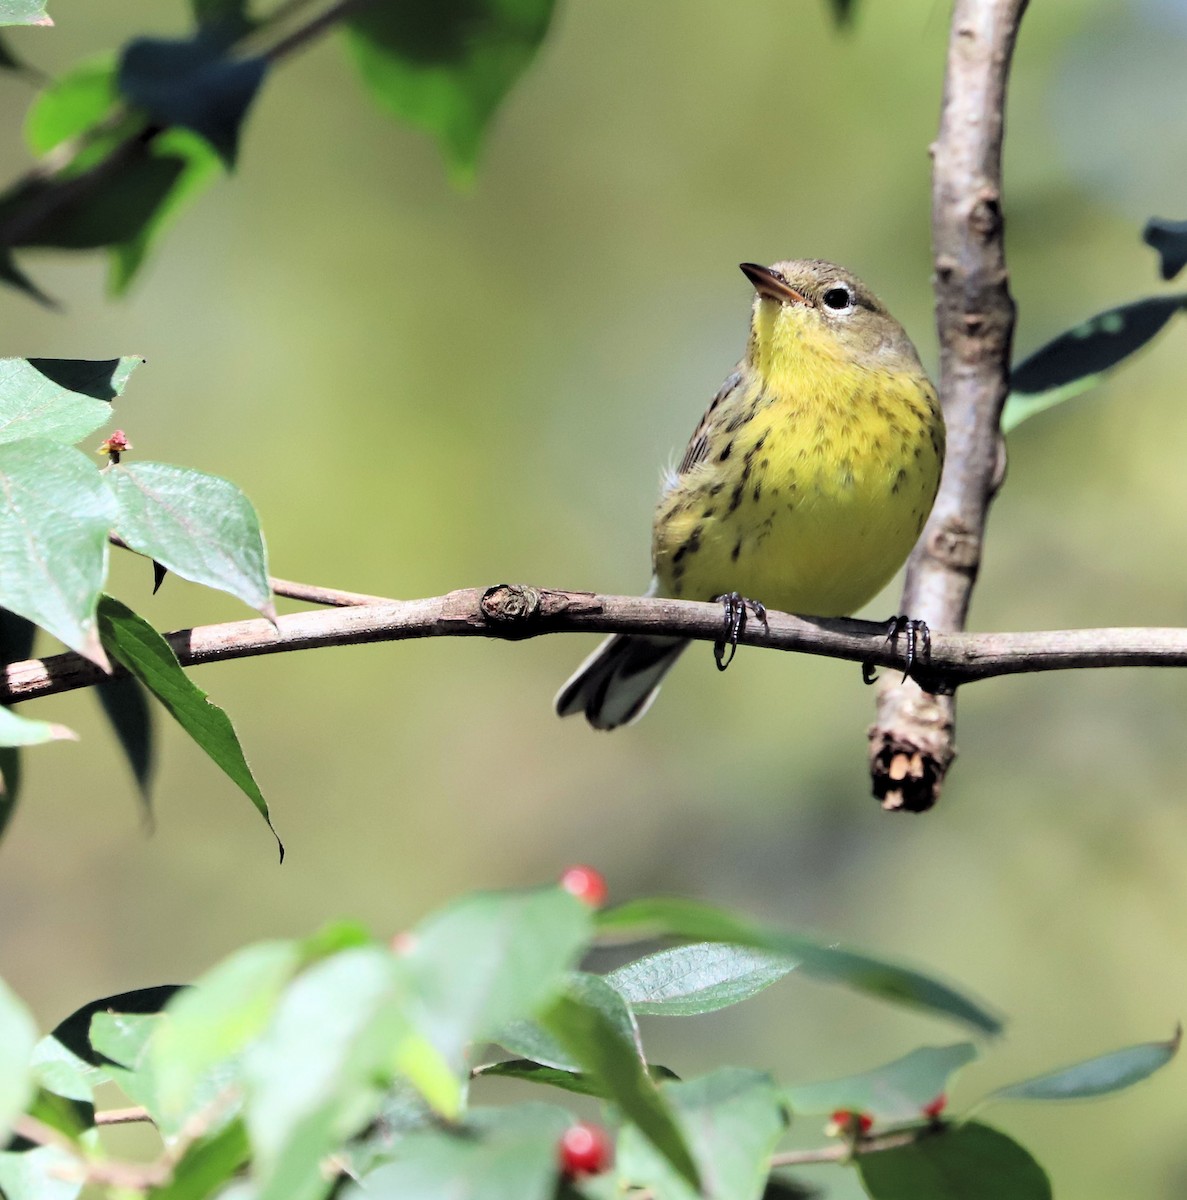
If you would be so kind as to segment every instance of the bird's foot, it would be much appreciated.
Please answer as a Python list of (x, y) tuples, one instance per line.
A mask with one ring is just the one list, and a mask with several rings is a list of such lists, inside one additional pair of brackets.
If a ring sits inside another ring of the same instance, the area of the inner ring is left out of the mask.
[(746, 598), (736, 591), (716, 597), (723, 606), (723, 626), (721, 635), (714, 644), (714, 659), (719, 670), (723, 671), (730, 665), (736, 652), (737, 644), (746, 626), (748, 612), (761, 622), (769, 634), (769, 627), (766, 609), (762, 603)]
[[(905, 614), (896, 614), (887, 621), (887, 643), (896, 643), (900, 634), (905, 635), (905, 655), (903, 681), (907, 680), (918, 659), (929, 659), (931, 651), (931, 636), (929, 627), (924, 620), (908, 618)], [(873, 682), (867, 673), (869, 664), (863, 664), (863, 677), (868, 682)]]

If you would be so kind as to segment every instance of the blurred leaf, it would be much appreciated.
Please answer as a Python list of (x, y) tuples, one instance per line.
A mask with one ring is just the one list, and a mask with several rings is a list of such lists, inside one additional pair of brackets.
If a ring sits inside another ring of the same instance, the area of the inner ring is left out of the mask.
[(37, 1029), (30, 1013), (21, 1001), (0, 980), (0, 1145), (11, 1128), (11, 1121), (22, 1112), (32, 1093), (31, 1058), (38, 1040)]
[(0, 444), (0, 605), (37, 623), (74, 649), (106, 669), (107, 663), (96, 631), (96, 605), (107, 569), (107, 536), (116, 516), (116, 506), (96, 466), (78, 451), (41, 437)]
[(0, 25), (52, 25), (53, 21), (46, 12), (45, 0), (0, 0)]
[[(27, 1114), (44, 1125), (56, 1130), (72, 1140), (76, 1140), (92, 1131), (94, 1124), (94, 1106), (88, 1102), (80, 1102), (39, 1087), (26, 1109)], [(19, 1137), (14, 1137), (8, 1149), (30, 1149), (36, 1144)]]
[(114, 530), (131, 549), (150, 557), (180, 577), (230, 593), (273, 620), (276, 614), (267, 575), (266, 553), (255, 510), (243, 492), (229, 481), (194, 470), (161, 463), (135, 461), (114, 464), (103, 473), (119, 508)]
[(710, 942), (674, 947), (642, 958), (611, 971), (604, 978), (629, 1004), (635, 1013), (643, 1015), (693, 1015), (716, 1011), (749, 998), (788, 974), (796, 966), (793, 960), (748, 948)]
[(835, 22), (838, 27), (844, 27), (851, 24), (857, 7), (857, 0), (829, 0)]
[(588, 945), (592, 930), (591, 910), (564, 890), (552, 887), (504, 893), (488, 893), (465, 897), (420, 923), (411, 934), (409, 949), (400, 957), (411, 976), (415, 998), (420, 1010), (417, 1023), (444, 1058), (460, 1071), (464, 1066), (466, 1049), (472, 1042), (492, 1039), (510, 1022), (530, 1015), (562, 986), (566, 973)]
[(129, 43), (123, 51), (116, 78), (121, 94), (162, 126), (179, 126), (190, 130), (207, 140), (230, 170), (235, 165), (242, 123), (267, 71), (267, 60), (262, 57), (228, 58), (222, 39), (201, 33), (189, 40), (138, 39)]
[(1001, 1021), (985, 1009), (941, 982), (912, 970), (834, 945), (826, 945), (801, 936), (765, 929), (701, 903), (669, 898), (636, 901), (598, 914), (598, 930), (614, 934), (659, 935), (749, 946), (797, 960), (799, 969), (808, 975), (838, 983), (882, 999), (960, 1020), (988, 1034), (1001, 1032)]
[(461, 1129), (415, 1131), (401, 1141), (398, 1158), (371, 1171), (363, 1180), (346, 1186), (341, 1200), (407, 1200), (451, 1197), (455, 1200), (548, 1200), (553, 1196), (557, 1173), (557, 1144), (572, 1120), (562, 1109), (536, 1103), (505, 1108), (472, 1110)]
[(169, 1182), (151, 1190), (152, 1200), (206, 1200), (232, 1179), (248, 1163), (250, 1149), (242, 1122), (234, 1119), (215, 1133), (190, 1144), (180, 1160), (173, 1168)]
[(5, 283), (19, 291), (23, 292), (31, 298), (49, 309), (54, 309), (58, 307), (55, 301), (37, 286), (16, 264), (8, 247), (0, 244), (0, 282)]
[(1107, 373), (1144, 346), (1157, 335), (1176, 312), (1187, 305), (1187, 293), (1145, 299), (1102, 312), (1051, 341), (1013, 368), (1011, 375), (1011, 390), (1002, 413), (1001, 426), (1003, 433), (1009, 433), (1026, 419), (1078, 395), (1099, 384)]
[(547, 32), (556, 0), (457, 0), (444, 7), (435, 0), (404, 0), (399, 4), (377, 5), (353, 15), (348, 22), (349, 43), (364, 82), (376, 99), (396, 116), (435, 135), (456, 175), (471, 178), (483, 135), (494, 112), (534, 56)]
[(762, 1200), (812, 1200), (816, 1197), (820, 1197), (825, 1194), (816, 1188), (785, 1176), (772, 1176), (767, 1181), (765, 1189), (762, 1195)]
[(995, 1090), (982, 1103), (992, 1100), (1058, 1100), (1088, 1098), (1123, 1089), (1146, 1078), (1167, 1064), (1177, 1054), (1183, 1029), (1179, 1026), (1170, 1041), (1139, 1044), (1087, 1060), (1068, 1067)]
[[(133, 371), (145, 361), (140, 355), (100, 360), (31, 358), (25, 361), (50, 382), (67, 392), (101, 401), (112, 401), (123, 393)], [(26, 436), (54, 436), (40, 429), (36, 432), (30, 427)], [(78, 437), (87, 436), (93, 429), (88, 429)], [(106, 419), (110, 417), (110, 408), (106, 408)], [(68, 440), (64, 432), (58, 440)]]
[(0, 443), (29, 438), (44, 438), (67, 445), (72, 445), (97, 430), (111, 418), (111, 404), (105, 403), (117, 394), (95, 396), (102, 386), (100, 379), (105, 373), (109, 386), (121, 372), (124, 379), (141, 359), (135, 358), (96, 363), (84, 360), (0, 359)]
[(19, 749), (0, 746), (0, 836), (2, 836), (14, 812), (19, 797), (21, 778), (21, 761)]
[[(134, 1014), (99, 1012), (92, 1017), (90, 1040), (94, 1050), (112, 1063), (105, 1069), (110, 1078), (133, 1103), (144, 1107), (153, 1120), (159, 1120), (160, 1108), (157, 1089), (147, 1051), (149, 1041), (164, 1019), (160, 1013)], [(180, 1132), (179, 1128), (162, 1126), (160, 1132), (165, 1136)], [(195, 1104), (210, 1103), (209, 1089)]]
[(920, 1119), (924, 1107), (946, 1091), (952, 1075), (977, 1057), (977, 1050), (971, 1043), (966, 1042), (940, 1047), (921, 1047), (888, 1064), (864, 1073), (821, 1083), (788, 1087), (782, 1092), (793, 1113), (828, 1113), (840, 1109), (866, 1113), (879, 1122), (896, 1123)]
[(855, 1161), (864, 1186), (873, 1200), (1004, 1200), (1051, 1200), (1051, 1187), (1044, 1171), (1025, 1149), (1000, 1132), (977, 1122), (922, 1135), (916, 1142), (901, 1148), (857, 1155)]
[(30, 107), (25, 120), (24, 133), (26, 143), (34, 155), (43, 156), (68, 139), (78, 137), (105, 119), (119, 99), (115, 83), (115, 65), (109, 55), (77, 66), (39, 92)]
[[(527, 1082), (551, 1086), (573, 1093), (594, 1096), (605, 1099), (610, 1098), (602, 1081), (577, 1071), (568, 1071), (526, 1059), (511, 1059), (485, 1065), (473, 1070), (474, 1077), (512, 1078)], [(678, 1078), (668, 1068), (655, 1064), (647, 1064), (647, 1072), (656, 1083)]]
[(134, 776), (138, 788), (145, 821), (152, 822), (151, 784), (155, 763), (155, 749), (154, 728), (146, 692), (142, 684), (133, 675), (119, 675), (102, 680), (95, 688), (98, 699), (114, 731)]
[(190, 6), (195, 22), (207, 36), (216, 38), (220, 44), (227, 45), (251, 31), (258, 24), (249, 13), (249, 0), (190, 0)]
[[(578, 1072), (581, 1065), (568, 1054), (563, 1046), (536, 1021), (521, 1019), (504, 1024), (492, 1039), (522, 1057), (569, 1072)], [(574, 971), (566, 980), (566, 990), (583, 1002), (598, 1008), (621, 1037), (634, 1043), (642, 1056), (637, 1023), (622, 997), (600, 976)]]
[[(94, 1067), (104, 1068), (109, 1064), (107, 1059), (93, 1047), (90, 1038), (93, 1017), (98, 1013), (152, 1014), (160, 1012), (166, 1004), (180, 989), (179, 985), (159, 985), (98, 998), (88, 1003), (73, 1012), (53, 1029), (48, 1038), (58, 1043), (78, 1059)], [(39, 1056), (39, 1061), (44, 1061), (47, 1056), (43, 1051)]]
[(0, 70), (26, 77), (29, 82), (39, 86), (45, 82), (45, 78), (40, 71), (32, 67), (14, 53), (6, 37), (0, 37)]
[(12, 747), (38, 745), (57, 740), (78, 740), (78, 734), (63, 725), (23, 717), (6, 707), (0, 706), (0, 747)]
[(253, 777), (230, 719), (182, 670), (168, 642), (142, 618), (110, 596), (103, 596), (98, 609), (99, 628), (104, 646), (114, 659), (143, 683), (161, 702), (178, 723), (243, 792), (255, 806), (276, 838), (283, 862), (284, 848), (272, 825), (267, 804)]
[(154, 153), (178, 161), (183, 165), (171, 188), (162, 198), (150, 217), (131, 238), (110, 247), (109, 290), (117, 296), (126, 291), (159, 236), (189, 202), (221, 175), (222, 168), (218, 156), (205, 140), (185, 129), (173, 128), (163, 132), (154, 139)]
[(83, 1183), (79, 1177), (78, 1160), (63, 1148), (56, 1146), (40, 1146), (24, 1153), (0, 1153), (0, 1193), (8, 1200), (73, 1200), (82, 1191)]
[(193, 986), (177, 994), (168, 1005), (168, 1018), (154, 1040), (151, 1050), (160, 1106), (168, 1125), (176, 1125), (191, 1111), (192, 1099), (200, 1080), (220, 1064), (239, 1055), (267, 1027), (284, 988), (302, 964), (299, 944), (289, 941), (269, 941), (241, 949), (200, 977)]
[(697, 1080), (663, 1085), (663, 1092), (686, 1136), (706, 1186), (704, 1192), (694, 1190), (631, 1128), (624, 1129), (618, 1145), (618, 1173), (636, 1186), (641, 1185), (667, 1200), (694, 1200), (703, 1195), (725, 1200), (761, 1200), (768, 1176), (770, 1156), (787, 1125), (782, 1105), (769, 1076), (741, 1068), (724, 1068)]
[(1187, 264), (1187, 221), (1175, 221), (1158, 218), (1150, 218), (1144, 230), (1142, 239), (1159, 254), (1161, 274), (1164, 280), (1173, 279)]
[(108, 1079), (102, 1069), (89, 1063), (69, 1049), (53, 1033), (44, 1037), (38, 1042), (31, 1059), (35, 1081), (44, 1089), (57, 1095), (93, 1107), (94, 1088)]
[(601, 1009), (585, 1000), (566, 993), (554, 1000), (541, 1016), (541, 1022), (561, 1043), (587, 1074), (600, 1081), (607, 1095), (627, 1119), (631, 1121), (673, 1168), (695, 1191), (700, 1185), (697, 1169), (670, 1107), (648, 1074), (632, 1040), (623, 1036)]

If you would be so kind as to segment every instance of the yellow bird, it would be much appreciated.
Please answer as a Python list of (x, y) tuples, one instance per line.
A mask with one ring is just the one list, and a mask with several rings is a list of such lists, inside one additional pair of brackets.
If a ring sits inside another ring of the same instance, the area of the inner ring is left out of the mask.
[[(736, 638), (746, 602), (762, 617), (763, 607), (825, 617), (851, 614), (875, 596), (904, 562), (924, 526), (939, 486), (946, 436), (938, 397), (906, 332), (862, 282), (842, 267), (818, 259), (740, 266), (756, 290), (746, 354), (709, 405), (677, 469), (666, 476), (653, 525), (653, 595), (726, 603), (726, 625)], [(687, 640), (616, 634), (605, 641), (562, 688), (555, 703), (561, 717), (582, 711), (594, 728), (612, 729), (642, 717)]]

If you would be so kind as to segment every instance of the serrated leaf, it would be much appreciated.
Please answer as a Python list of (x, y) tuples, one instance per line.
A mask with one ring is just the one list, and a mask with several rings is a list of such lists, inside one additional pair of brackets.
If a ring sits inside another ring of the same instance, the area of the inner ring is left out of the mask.
[(817, 978), (839, 983), (878, 998), (958, 1020), (991, 1035), (1001, 1031), (1001, 1022), (986, 1009), (940, 981), (911, 969), (842, 947), (753, 925), (724, 911), (700, 903), (673, 898), (635, 901), (597, 914), (598, 930), (618, 934), (632, 933), (641, 936), (665, 936), (748, 946), (797, 960), (799, 971)]
[(855, 1161), (863, 1183), (872, 1200), (1004, 1200), (1050, 1200), (1052, 1192), (1045, 1172), (1027, 1151), (1001, 1132), (977, 1122), (922, 1135), (915, 1143), (899, 1148), (858, 1155)]
[(420, 1028), (447, 1061), (462, 1070), (470, 1043), (494, 1038), (509, 1022), (529, 1016), (564, 984), (565, 976), (589, 942), (593, 924), (589, 908), (560, 888), (469, 895), (423, 921), (412, 931), (409, 950), (400, 958), (410, 974)]
[(60, 1146), (41, 1146), (21, 1153), (0, 1153), (0, 1193), (8, 1200), (74, 1200), (82, 1190), (83, 1182), (77, 1158)]
[(74, 449), (41, 437), (0, 444), (0, 605), (37, 623), (69, 646), (106, 669), (108, 664), (96, 631), (96, 606), (107, 568), (107, 535), (116, 517), (116, 506), (95, 465)]
[(0, 359), (0, 443), (30, 438), (44, 438), (70, 446), (93, 433), (111, 419), (110, 401), (121, 391), (131, 370), (143, 360), (135, 357), (102, 361), (46, 359)]
[(1049, 342), (1012, 369), (1011, 389), (1002, 413), (1001, 426), (1003, 433), (1009, 433), (1028, 418), (1076, 396), (1098, 385), (1110, 371), (1142, 348), (1159, 333), (1175, 313), (1187, 305), (1187, 293), (1148, 298), (1102, 312)]
[(26, 718), (17, 714), (8, 708), (0, 706), (0, 747), (12, 747), (38, 745), (57, 740), (78, 740), (78, 735), (64, 725)]
[(117, 85), (123, 96), (162, 125), (185, 127), (205, 139), (218, 153), (229, 170), (234, 167), (241, 129), (251, 104), (267, 73), (268, 63), (264, 57), (229, 57), (222, 39), (201, 33), (189, 40), (135, 39), (123, 51), (117, 73)]
[(951, 1076), (978, 1056), (976, 1048), (969, 1042), (939, 1047), (921, 1047), (894, 1061), (870, 1071), (826, 1082), (788, 1087), (782, 1093), (794, 1113), (827, 1113), (842, 1109), (869, 1114), (878, 1122), (895, 1123), (917, 1120), (923, 1115), (923, 1108), (947, 1090)]
[(710, 1197), (714, 1200), (761, 1200), (769, 1172), (769, 1158), (788, 1122), (770, 1078), (757, 1072), (739, 1068), (726, 1068), (699, 1079), (664, 1085), (662, 1089), (693, 1151), (705, 1189), (696, 1192), (631, 1128), (624, 1129), (618, 1148), (619, 1176), (668, 1200), (695, 1200), (699, 1197)]
[(0, 25), (31, 25), (50, 26), (54, 23), (46, 11), (45, 0), (0, 0)]
[(148, 556), (181, 577), (232, 594), (271, 619), (276, 617), (267, 575), (266, 553), (255, 510), (243, 492), (231, 482), (205, 473), (168, 464), (137, 461), (113, 465), (103, 473), (118, 506), (115, 532), (131, 549)]
[(82, 135), (105, 119), (119, 98), (115, 83), (115, 63), (108, 55), (79, 64), (40, 91), (28, 110), (24, 126), (26, 144), (34, 155), (41, 157), (65, 141)]
[(1143, 240), (1159, 254), (1161, 275), (1164, 280), (1173, 279), (1187, 264), (1187, 221), (1176, 221), (1159, 218), (1150, 218), (1143, 232)]
[[(98, 608), (99, 631), (104, 645), (113, 658), (143, 683), (158, 699), (179, 724), (252, 802), (276, 837), (266, 802), (253, 777), (230, 719), (184, 672), (170, 646), (146, 621), (111, 596), (103, 596)], [(282, 861), (284, 847), (277, 836)]]
[(553, 1196), (557, 1173), (557, 1143), (572, 1120), (562, 1109), (535, 1103), (500, 1109), (477, 1109), (468, 1114), (464, 1127), (456, 1131), (428, 1130), (411, 1133), (400, 1142), (398, 1159), (370, 1171), (363, 1180), (346, 1186), (341, 1200), (407, 1200), (451, 1197), (455, 1200), (548, 1200)]
[(629, 1004), (634, 1012), (641, 1015), (694, 1015), (716, 1011), (745, 1000), (787, 975), (796, 966), (793, 960), (749, 948), (717, 943), (695, 943), (664, 950), (629, 963), (608, 973), (604, 978)]
[(581, 1066), (583, 1071), (601, 1082), (608, 1097), (671, 1166), (677, 1175), (695, 1190), (700, 1186), (698, 1170), (670, 1107), (648, 1074), (633, 1042), (621, 1034), (598, 1007), (567, 994), (555, 999), (541, 1015), (540, 1021)]
[(0, 1146), (6, 1141), (13, 1119), (22, 1112), (33, 1091), (31, 1072), (31, 1058), (38, 1039), (36, 1025), (24, 1004), (0, 980)]
[(132, 771), (139, 794), (145, 822), (152, 823), (151, 783), (155, 765), (155, 744), (154, 727), (146, 691), (138, 679), (131, 675), (121, 675), (102, 680), (95, 688), (96, 694)]
[(348, 18), (348, 42), (365, 85), (379, 102), (400, 118), (435, 135), (454, 172), (464, 180), (472, 175), (485, 129), (500, 103), (533, 58), (547, 32), (556, 0), (460, 0), (444, 8), (435, 0), (405, 0), (400, 4), (373, 6)]
[(1138, 1044), (995, 1090), (981, 1102), (996, 1100), (1062, 1100), (1095, 1097), (1126, 1088), (1148, 1077), (1169, 1063), (1178, 1051), (1182, 1033), (1181, 1025), (1169, 1041)]

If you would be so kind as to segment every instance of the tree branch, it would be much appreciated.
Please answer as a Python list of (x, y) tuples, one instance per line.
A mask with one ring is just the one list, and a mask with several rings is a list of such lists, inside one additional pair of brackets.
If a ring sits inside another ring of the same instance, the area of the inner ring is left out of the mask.
[[(462, 589), (437, 597), (407, 601), (389, 600), (279, 616), (276, 628), (264, 618), (205, 626), (165, 634), (183, 667), (322, 647), (450, 636), (520, 640), (550, 634), (576, 632), (660, 634), (713, 642), (721, 636), (722, 616), (720, 605), (659, 598), (603, 595), (504, 584), (486, 589)], [(962, 684), (1003, 675), (1069, 669), (1133, 666), (1187, 667), (1187, 628), (934, 634), (930, 654), (911, 671), (933, 693), (945, 693)], [(896, 673), (886, 681), (897, 690), (903, 663), (902, 648), (887, 639), (884, 624), (850, 619), (809, 619), (771, 612), (768, 629), (751, 619), (740, 638), (741, 644), (804, 653), (885, 667)], [(0, 680), (0, 703), (9, 704), (95, 685), (107, 677), (96, 665), (72, 651), (7, 665)], [(356, 595), (312, 588), (310, 592)]]
[[(1005, 264), (1001, 194), (1001, 159), (1007, 79), (1015, 41), (1028, 0), (956, 0), (951, 27), (939, 133), (933, 148), (933, 230), (937, 327), (941, 346), (940, 390), (948, 431), (947, 461), (936, 505), (908, 567), (901, 611), (926, 621), (934, 633), (963, 630), (979, 568), (987, 511), (1004, 472), (1004, 448), (998, 427), (1006, 393), (1015, 313)], [(954, 755), (955, 698), (912, 686), (880, 688), (876, 724), (870, 729), (870, 762), (874, 793), (888, 809), (926, 810), (935, 803)]]

